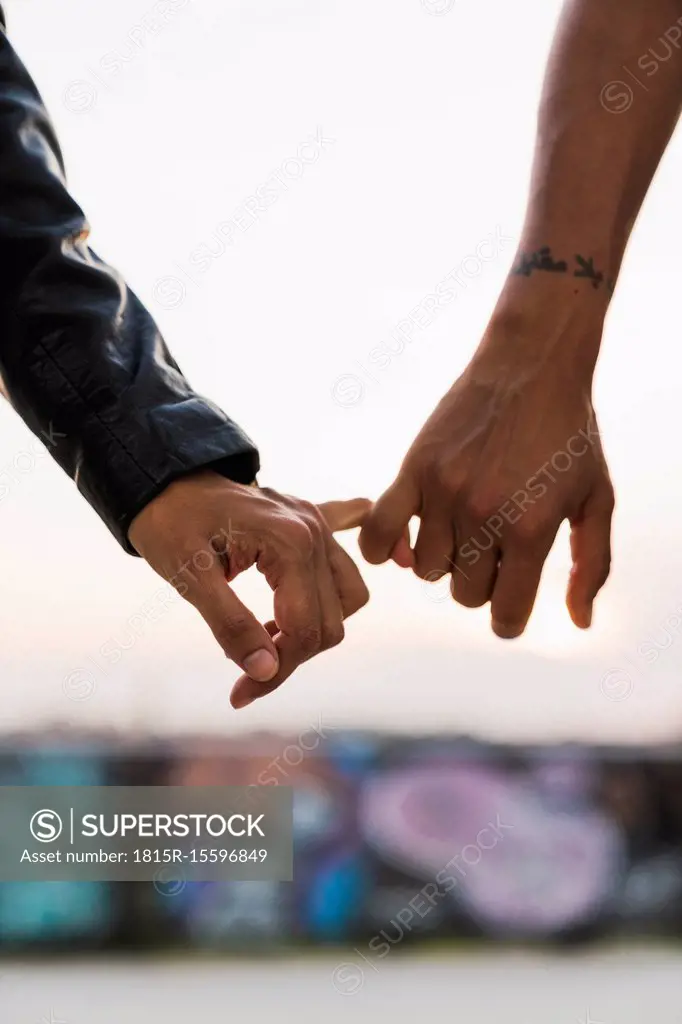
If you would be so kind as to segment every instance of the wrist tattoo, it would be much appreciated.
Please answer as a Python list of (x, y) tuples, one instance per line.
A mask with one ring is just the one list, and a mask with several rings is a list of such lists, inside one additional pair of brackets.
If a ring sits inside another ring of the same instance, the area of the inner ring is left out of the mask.
[(595, 268), (593, 256), (588, 258), (578, 254), (573, 256), (574, 264), (570, 269), (566, 260), (555, 260), (550, 247), (546, 246), (532, 252), (521, 252), (511, 271), (511, 275), (530, 277), (534, 271), (541, 271), (562, 274), (572, 273), (573, 278), (581, 278), (591, 281), (593, 288), (598, 289), (604, 284), (609, 293), (613, 295), (614, 287), (614, 281), (610, 278), (606, 278), (603, 272)]

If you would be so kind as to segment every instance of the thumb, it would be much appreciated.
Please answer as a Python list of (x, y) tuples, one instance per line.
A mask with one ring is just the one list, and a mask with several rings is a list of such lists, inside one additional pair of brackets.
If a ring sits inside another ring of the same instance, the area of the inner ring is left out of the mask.
[(420, 499), (418, 490), (408, 479), (399, 477), (378, 500), (367, 517), (360, 534), (359, 543), (363, 555), (369, 563), (378, 564), (386, 561), (397, 548), (398, 557), (407, 560), (405, 545), (410, 546), (405, 538), (409, 537), (408, 528), (409, 520), (419, 512)]
[(358, 498), (350, 500), (331, 501), (318, 504), (318, 509), (332, 532), (348, 530), (362, 525), (372, 507), (371, 500), (362, 498)]
[(610, 487), (590, 496), (578, 517), (571, 519), (571, 551), (573, 564), (568, 587), (566, 603), (573, 622), (580, 628), (588, 628), (592, 620), (593, 602), (609, 576), (611, 560), (611, 525), (614, 506), (613, 492)]
[(226, 582), (222, 566), (214, 571), (203, 572), (189, 584), (183, 596), (200, 612), (226, 656), (233, 661), (250, 677), (258, 682), (267, 682), (275, 676), (279, 668), (279, 661), (276, 647), (269, 633), (237, 596)]

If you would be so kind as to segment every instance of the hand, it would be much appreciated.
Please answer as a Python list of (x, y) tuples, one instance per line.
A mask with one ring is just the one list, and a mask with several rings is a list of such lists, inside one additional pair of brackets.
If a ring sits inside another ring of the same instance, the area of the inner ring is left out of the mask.
[(592, 370), (601, 333), (587, 345), (584, 340), (585, 328), (565, 324), (552, 334), (539, 357), (519, 333), (519, 325), (494, 323), (470, 365), (438, 405), (409, 450), (396, 480), (369, 513), (360, 535), (360, 548), (370, 563), (384, 562), (412, 515), (421, 520), (414, 552), (416, 574), (433, 581), (450, 572), (453, 599), (470, 608), (491, 602), (492, 630), (503, 639), (521, 635), (531, 614), (544, 563), (563, 519), (571, 521), (572, 568), (566, 601), (574, 624), (585, 629), (591, 624), (593, 600), (608, 577), (610, 562), (610, 530), (614, 499), (591, 399)]
[[(143, 558), (200, 612), (227, 656), (245, 671), (231, 691), (231, 704), (238, 709), (278, 687), (302, 662), (342, 641), (344, 634), (343, 620), (366, 604), (369, 594), (354, 562), (332, 536), (333, 531), (360, 526), (372, 504), (364, 499), (334, 502), (318, 506), (269, 490), (240, 485), (208, 470), (175, 481), (135, 517), (128, 532), (131, 543)], [(274, 620), (262, 626), (227, 583), (255, 563), (274, 591)]]

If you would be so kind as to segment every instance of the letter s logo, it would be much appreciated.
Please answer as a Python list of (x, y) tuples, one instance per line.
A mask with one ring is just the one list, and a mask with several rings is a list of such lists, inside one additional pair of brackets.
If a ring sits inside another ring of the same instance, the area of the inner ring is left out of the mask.
[(37, 841), (45, 843), (55, 841), (61, 834), (63, 828), (63, 824), (59, 815), (53, 811), (48, 809), (44, 809), (35, 813), (31, 819), (30, 826), (30, 830), (32, 835)]

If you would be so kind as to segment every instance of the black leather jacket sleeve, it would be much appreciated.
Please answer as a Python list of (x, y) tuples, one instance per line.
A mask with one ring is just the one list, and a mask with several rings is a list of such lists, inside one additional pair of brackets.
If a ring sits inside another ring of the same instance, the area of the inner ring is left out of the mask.
[(86, 243), (88, 228), (84, 214), (66, 190), (62, 158), (55, 134), (35, 85), (7, 39), (0, 8), (0, 372), (8, 399), (33, 432), (44, 439), (50, 452), (128, 552), (134, 553), (126, 535), (132, 518), (173, 479), (201, 467), (213, 469), (240, 483), (252, 483), (258, 469), (258, 454), (252, 442), (220, 409), (192, 390), (173, 359), (149, 313), (115, 271), (102, 262)]

